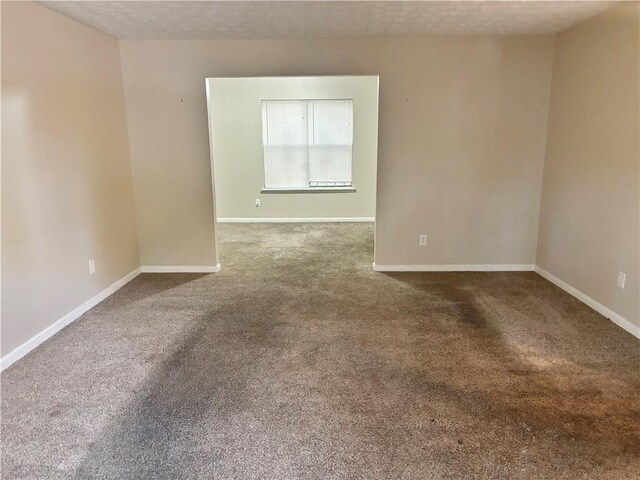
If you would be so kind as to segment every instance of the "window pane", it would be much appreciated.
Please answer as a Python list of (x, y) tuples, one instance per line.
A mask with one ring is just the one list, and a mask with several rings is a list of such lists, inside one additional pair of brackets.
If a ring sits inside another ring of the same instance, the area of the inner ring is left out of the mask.
[(263, 101), (262, 106), (265, 179), (265, 188), (299, 188), (352, 186), (352, 176), (353, 113), (351, 100), (305, 100), (303, 101)]
[(265, 187), (270, 188), (305, 188), (309, 186), (307, 154), (307, 145), (297, 146), (265, 145), (264, 150), (265, 178)]
[(336, 182), (342, 185), (351, 185), (352, 176), (351, 167), (351, 153), (352, 149), (351, 145), (346, 146), (336, 145), (313, 145), (309, 147), (309, 181), (312, 186), (322, 186), (328, 182)]
[(303, 101), (266, 101), (262, 103), (263, 111), (263, 133), (265, 180), (265, 188), (308, 188), (308, 160), (307, 155), (308, 133), (307, 102)]
[(262, 125), (266, 127), (263, 137), (265, 145), (306, 145), (308, 141), (307, 112), (307, 103), (304, 101), (265, 101), (263, 104), (263, 117), (267, 121)]
[(317, 145), (352, 145), (352, 100), (319, 100), (312, 101), (313, 123), (313, 136), (310, 143)]
[(352, 139), (353, 135), (352, 118), (352, 100), (317, 100), (311, 102), (312, 122), (311, 144), (309, 150), (309, 180), (311, 186), (340, 186), (351, 185), (352, 177)]

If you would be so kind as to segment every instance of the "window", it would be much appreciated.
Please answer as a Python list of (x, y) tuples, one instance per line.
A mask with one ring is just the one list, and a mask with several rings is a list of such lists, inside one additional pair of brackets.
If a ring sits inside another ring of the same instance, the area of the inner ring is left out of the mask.
[(262, 102), (262, 113), (265, 183), (265, 190), (330, 190), (351, 189), (352, 185), (353, 107), (353, 100), (269, 100)]

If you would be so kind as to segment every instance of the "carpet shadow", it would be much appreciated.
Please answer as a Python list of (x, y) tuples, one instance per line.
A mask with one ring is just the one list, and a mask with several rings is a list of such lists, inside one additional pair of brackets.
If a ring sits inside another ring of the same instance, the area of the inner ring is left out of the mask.
[[(275, 317), (282, 304), (277, 296), (267, 299), (263, 295), (264, 305), (270, 305), (270, 309), (255, 310), (251, 303), (243, 302), (241, 298), (230, 299), (198, 319), (185, 337), (173, 347), (172, 353), (161, 361), (139, 389), (138, 393), (121, 412), (118, 418), (111, 422), (91, 446), (76, 473), (75, 478), (130, 478), (143, 479), (174, 478), (199, 477), (199, 471), (215, 468), (218, 458), (214, 451), (200, 456), (196, 444), (203, 438), (191, 438), (205, 419), (214, 419), (220, 430), (237, 415), (251, 408), (252, 395), (247, 381), (253, 374), (255, 365), (264, 350), (276, 348), (278, 343), (276, 332), (280, 325), (277, 321), (263, 321)], [(239, 359), (237, 352), (241, 348), (249, 353)], [(215, 428), (211, 428), (212, 435), (223, 435)], [(167, 280), (164, 285), (177, 285), (176, 281)]]
[(384, 275), (390, 278), (407, 284), (430, 295), (434, 295), (447, 302), (450, 302), (455, 308), (457, 313), (456, 318), (461, 321), (471, 326), (478, 328), (487, 328), (487, 320), (478, 306), (473, 293), (463, 286), (465, 282), (460, 282), (456, 275), (444, 273), (394, 272), (384, 272)]
[[(129, 283), (126, 291), (117, 291), (112, 296), (107, 299), (115, 304), (121, 301), (120, 295), (126, 295), (128, 303), (139, 301), (174, 289), (205, 277), (212, 273), (142, 273)], [(154, 281), (147, 281), (152, 278)]]
[[(433, 295), (451, 304), (456, 318), (463, 324), (472, 325), (481, 330), (465, 330), (466, 342), (455, 357), (457, 371), (472, 372), (470, 379), (455, 388), (456, 382), (429, 379), (433, 364), (427, 363), (416, 371), (391, 364), (386, 366), (389, 380), (407, 379), (398, 383), (397, 388), (420, 387), (424, 394), (442, 397), (469, 412), (483, 412), (492, 414), (492, 421), (503, 424), (522, 422), (539, 434), (552, 432), (570, 441), (581, 440), (593, 447), (584, 452), (584, 461), (600, 465), (604, 459), (617, 455), (640, 459), (640, 430), (637, 425), (640, 414), (640, 381), (609, 372), (596, 365), (571, 359), (558, 365), (545, 366), (525, 360), (515, 344), (505, 338), (500, 325), (488, 320), (496, 317), (496, 312), (488, 312), (479, 300), (484, 273), (385, 273), (387, 277), (406, 284), (425, 294), (424, 302)], [(507, 280), (510, 275), (515, 279), (518, 274), (506, 274), (505, 290), (519, 288)], [(512, 292), (502, 291), (501, 300), (520, 297)], [(468, 359), (483, 359), (481, 365)], [(607, 386), (615, 388), (615, 393), (606, 390)], [(483, 380), (476, 382), (474, 375)], [(376, 359), (376, 364), (385, 364)]]

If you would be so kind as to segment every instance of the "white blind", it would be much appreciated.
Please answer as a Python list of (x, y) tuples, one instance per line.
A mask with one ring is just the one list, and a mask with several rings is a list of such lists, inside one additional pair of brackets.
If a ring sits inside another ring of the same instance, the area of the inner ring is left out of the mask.
[(352, 186), (353, 111), (351, 100), (305, 100), (301, 101), (262, 101), (265, 188), (310, 188)]

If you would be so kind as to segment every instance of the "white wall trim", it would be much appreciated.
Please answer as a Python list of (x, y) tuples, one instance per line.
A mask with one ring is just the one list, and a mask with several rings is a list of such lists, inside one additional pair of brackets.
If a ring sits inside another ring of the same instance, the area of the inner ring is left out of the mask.
[(141, 272), (146, 273), (216, 273), (220, 271), (221, 267), (219, 263), (214, 266), (141, 266)]
[(338, 217), (316, 218), (231, 218), (227, 217), (225, 218), (217, 218), (217, 223), (317, 223), (340, 222), (374, 222), (376, 217)]
[(433, 264), (411, 265), (378, 265), (374, 262), (373, 267), (374, 271), (385, 272), (450, 272), (465, 271), (488, 272), (511, 271), (534, 271), (534, 264)]
[(597, 301), (540, 267), (536, 265), (535, 272), (584, 303), (602, 315), (606, 317), (623, 329), (640, 339), (640, 326), (633, 325), (633, 323)]
[(83, 303), (78, 307), (71, 311), (37, 334), (5, 355), (0, 358), (0, 371), (5, 369), (23, 357), (38, 346), (78, 318), (86, 312), (121, 288), (141, 273), (140, 267), (136, 269), (115, 282), (102, 291)]

